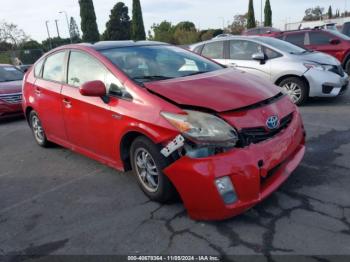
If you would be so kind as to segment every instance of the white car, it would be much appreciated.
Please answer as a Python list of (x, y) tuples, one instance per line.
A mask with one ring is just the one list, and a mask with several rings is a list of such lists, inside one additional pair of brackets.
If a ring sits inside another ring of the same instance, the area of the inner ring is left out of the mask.
[(304, 103), (308, 97), (333, 97), (344, 93), (348, 86), (349, 81), (348, 76), (344, 71), (339, 61), (333, 57), (323, 53), (306, 50), (290, 43), (275, 38), (258, 36), (231, 36), (223, 38), (215, 39), (191, 45), (189, 49), (204, 56), (212, 59), (224, 65), (238, 69), (267, 79), (279, 86), (289, 95), (295, 104), (300, 105)]

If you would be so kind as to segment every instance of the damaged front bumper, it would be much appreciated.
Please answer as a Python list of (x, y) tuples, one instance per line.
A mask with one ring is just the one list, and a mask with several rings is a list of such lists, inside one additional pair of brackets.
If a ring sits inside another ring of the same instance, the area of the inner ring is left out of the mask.
[[(163, 171), (170, 179), (178, 191), (191, 218), (199, 220), (219, 220), (229, 218), (245, 211), (264, 199), (277, 189), (289, 176), (302, 160), (305, 150), (305, 134), (299, 114), (296, 114), (290, 126), (274, 137), (266, 141), (243, 148), (236, 148), (224, 153), (204, 158), (197, 159), (186, 156), (182, 157), (166, 168)], [(226, 205), (219, 193), (214, 181), (223, 177), (229, 177), (234, 187), (237, 197), (237, 201), (232, 204)]]

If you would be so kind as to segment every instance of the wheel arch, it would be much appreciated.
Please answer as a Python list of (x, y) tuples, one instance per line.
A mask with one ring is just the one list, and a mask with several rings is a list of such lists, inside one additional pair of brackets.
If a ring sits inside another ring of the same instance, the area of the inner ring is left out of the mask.
[(292, 74), (287, 74), (289, 75), (285, 75), (280, 77), (275, 81), (275, 85), (279, 86), (280, 83), (284, 80), (288, 78), (295, 77), (301, 79), (306, 85), (308, 93), (309, 93), (310, 86), (308, 81), (305, 76), (301, 76)]
[(34, 108), (31, 106), (27, 106), (25, 110), (25, 117), (27, 121), (28, 125), (30, 125), (29, 116), (32, 110), (33, 112)]

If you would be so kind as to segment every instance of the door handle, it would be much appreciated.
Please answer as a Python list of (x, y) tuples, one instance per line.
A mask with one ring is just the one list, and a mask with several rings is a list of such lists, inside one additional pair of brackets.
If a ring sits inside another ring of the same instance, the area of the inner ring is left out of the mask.
[(64, 98), (63, 101), (64, 104), (66, 108), (71, 108), (72, 107), (71, 103), (68, 99)]
[(36, 87), (34, 91), (38, 96), (39, 94), (40, 96), (41, 92), (40, 88)]

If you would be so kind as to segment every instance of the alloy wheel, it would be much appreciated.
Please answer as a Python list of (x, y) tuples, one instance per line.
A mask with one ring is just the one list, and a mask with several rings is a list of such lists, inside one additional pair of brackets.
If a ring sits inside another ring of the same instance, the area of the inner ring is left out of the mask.
[(147, 191), (152, 192), (156, 192), (159, 186), (159, 172), (154, 160), (149, 152), (144, 148), (139, 148), (135, 151), (134, 158), (136, 170), (137, 175), (141, 183)]
[(34, 134), (35, 138), (40, 144), (45, 142), (45, 136), (44, 131), (42, 127), (41, 123), (39, 119), (36, 115), (33, 115), (31, 120), (32, 127)]
[(282, 86), (282, 90), (283, 88), (286, 93), (287, 93), (294, 103), (296, 103), (300, 100), (302, 96), (302, 92), (301, 88), (298, 84), (293, 82), (289, 82)]

